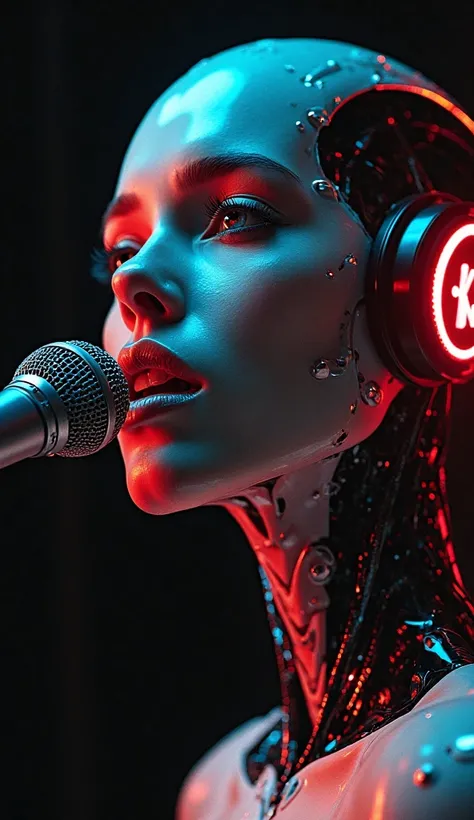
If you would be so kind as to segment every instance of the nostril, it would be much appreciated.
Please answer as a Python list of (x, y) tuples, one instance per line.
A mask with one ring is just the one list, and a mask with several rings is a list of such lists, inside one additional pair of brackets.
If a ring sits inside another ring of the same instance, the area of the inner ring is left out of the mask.
[(119, 302), (119, 306), (122, 319), (126, 326), (129, 330), (133, 330), (135, 325), (135, 315), (133, 311), (126, 305), (122, 302)]
[(138, 308), (147, 313), (157, 314), (161, 316), (166, 312), (165, 308), (161, 301), (151, 294), (144, 291), (142, 291), (134, 295), (134, 301)]

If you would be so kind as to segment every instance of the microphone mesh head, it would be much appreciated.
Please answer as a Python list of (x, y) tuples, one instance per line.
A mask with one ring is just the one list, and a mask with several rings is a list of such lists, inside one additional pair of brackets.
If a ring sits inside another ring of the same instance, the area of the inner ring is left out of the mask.
[[(44, 378), (57, 392), (65, 407), (69, 423), (69, 433), (67, 443), (57, 455), (72, 457), (86, 456), (95, 453), (102, 445), (107, 432), (109, 413), (107, 398), (98, 379), (93, 370), (81, 355), (67, 348), (54, 345), (45, 345), (27, 356), (15, 371), (14, 377), (31, 374)], [(67, 343), (83, 349), (94, 359), (108, 383), (112, 394), (115, 407), (116, 419), (113, 432), (109, 440), (113, 440), (124, 423), (129, 406), (129, 392), (127, 383), (123, 372), (115, 359), (102, 349), (90, 343), (76, 340)]]

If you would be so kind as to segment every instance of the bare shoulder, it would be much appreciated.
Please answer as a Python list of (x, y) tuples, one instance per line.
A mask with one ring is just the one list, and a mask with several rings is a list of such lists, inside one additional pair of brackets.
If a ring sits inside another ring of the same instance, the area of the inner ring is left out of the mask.
[(432, 820), (443, 820), (452, 816), (459, 820), (471, 820), (474, 816), (474, 665), (452, 672), (427, 694), (411, 712), (375, 734), (373, 740), (369, 743), (343, 806), (348, 817), (379, 817), (408, 820), (427, 816)]
[(241, 774), (244, 757), (252, 747), (274, 724), (281, 711), (277, 708), (264, 717), (256, 717), (234, 730), (204, 755), (202, 759), (195, 765), (185, 780), (179, 796), (175, 820), (203, 820), (211, 815), (213, 806), (224, 798), (224, 802), (228, 807), (232, 802), (232, 791), (239, 792), (239, 797), (246, 788), (251, 789), (251, 785), (244, 782)]

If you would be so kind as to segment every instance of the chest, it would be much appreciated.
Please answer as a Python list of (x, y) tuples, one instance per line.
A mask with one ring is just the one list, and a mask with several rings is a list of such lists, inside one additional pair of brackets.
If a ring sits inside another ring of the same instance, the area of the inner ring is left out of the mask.
[(351, 793), (352, 784), (362, 758), (366, 758), (373, 736), (365, 738), (348, 748), (316, 761), (306, 767), (286, 784), (281, 801), (273, 815), (268, 809), (275, 784), (275, 771), (270, 765), (263, 773), (255, 786), (244, 785), (240, 776), (230, 785), (227, 794), (228, 801), (226, 806), (221, 804), (212, 820), (267, 820), (281, 818), (285, 820), (310, 820), (320, 818), (327, 820), (360, 820), (361, 814), (347, 815), (343, 807)]
[(454, 817), (458, 820), (472, 820), (474, 815), (474, 664), (453, 671), (428, 692), (414, 709), (356, 742), (307, 765), (286, 785), (281, 801), (273, 814), (269, 810), (277, 773), (271, 765), (267, 766), (256, 785), (250, 783), (245, 772), (245, 762), (249, 750), (274, 725), (276, 716), (273, 712), (263, 721), (256, 722), (242, 732), (238, 732), (212, 754), (196, 771), (188, 788), (179, 820), (328, 820), (416, 820), (422, 817), (438, 820)]

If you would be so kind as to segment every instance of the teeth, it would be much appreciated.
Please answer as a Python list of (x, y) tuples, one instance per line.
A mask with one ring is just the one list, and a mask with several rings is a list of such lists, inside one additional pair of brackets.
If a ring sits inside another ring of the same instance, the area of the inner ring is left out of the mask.
[[(188, 392), (191, 386), (186, 381), (178, 379), (158, 369), (150, 369), (139, 374), (135, 380), (134, 385), (134, 389), (137, 394), (147, 391), (151, 388), (163, 386), (163, 391), (157, 390), (153, 392), (170, 392), (168, 383), (172, 381), (173, 390), (180, 392)], [(167, 384), (168, 390), (164, 387)]]
[(134, 388), (137, 393), (142, 391), (150, 387), (163, 384), (172, 378), (170, 375), (156, 369), (150, 369), (139, 374), (136, 379), (134, 384)]

